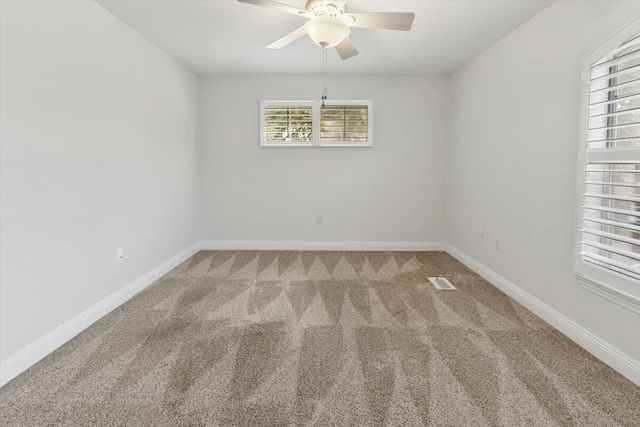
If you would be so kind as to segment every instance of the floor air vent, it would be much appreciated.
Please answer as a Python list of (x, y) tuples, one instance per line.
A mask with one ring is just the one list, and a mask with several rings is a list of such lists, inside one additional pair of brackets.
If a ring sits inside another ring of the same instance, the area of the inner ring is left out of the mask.
[(456, 290), (456, 289), (449, 281), (449, 280), (444, 277), (429, 277), (429, 281), (434, 285), (434, 287), (440, 290)]

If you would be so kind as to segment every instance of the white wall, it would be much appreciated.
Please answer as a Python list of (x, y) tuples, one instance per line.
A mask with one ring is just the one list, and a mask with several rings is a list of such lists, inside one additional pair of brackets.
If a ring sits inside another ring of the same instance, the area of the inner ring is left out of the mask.
[[(199, 189), (199, 90), (197, 77), (93, 1), (2, 1), (0, 29), (1, 74), (1, 220), (0, 357), (3, 362), (19, 351), (198, 241)], [(126, 260), (116, 264), (116, 248), (123, 246)], [(155, 246), (147, 248), (147, 234), (155, 234)]]
[[(448, 227), (448, 242), (452, 245), (634, 359), (640, 361), (640, 317), (631, 311), (582, 289), (572, 273), (582, 57), (640, 13), (637, 1), (557, 1), (456, 72), (452, 81), (452, 121), (449, 146)], [(496, 251), (493, 246), (496, 235), (501, 238), (502, 250)], [(484, 228), (484, 241), (477, 241), (477, 233)]]
[[(212, 77), (204, 80), (202, 98), (202, 196), (201, 237), (203, 241), (321, 241), (440, 242), (444, 240), (445, 161), (448, 109), (448, 78), (404, 76), (386, 77), (328, 77), (329, 99), (374, 99), (374, 148), (368, 148), (280, 148), (259, 146), (259, 100), (319, 99), (322, 91), (322, 77)], [(316, 215), (323, 215), (323, 225), (316, 225)]]

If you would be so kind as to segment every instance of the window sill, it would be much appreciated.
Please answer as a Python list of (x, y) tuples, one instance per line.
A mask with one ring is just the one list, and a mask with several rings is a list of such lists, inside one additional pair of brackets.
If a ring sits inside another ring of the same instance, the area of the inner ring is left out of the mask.
[(323, 143), (319, 144), (307, 143), (261, 143), (260, 147), (355, 147), (362, 148), (373, 147), (373, 143)]
[(582, 288), (592, 293), (608, 300), (637, 314), (640, 314), (640, 299), (636, 297), (599, 282), (587, 278), (577, 273), (575, 275), (579, 281)]

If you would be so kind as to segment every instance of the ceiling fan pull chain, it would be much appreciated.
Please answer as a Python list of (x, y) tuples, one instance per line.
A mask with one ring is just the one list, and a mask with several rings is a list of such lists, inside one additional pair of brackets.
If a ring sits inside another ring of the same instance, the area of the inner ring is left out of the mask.
[(325, 101), (327, 100), (327, 96), (326, 75), (326, 66), (327, 60), (326, 47), (323, 47), (323, 65), (322, 69), (323, 81), (323, 91), (322, 98), (321, 96), (322, 102), (321, 107), (324, 108), (325, 106)]

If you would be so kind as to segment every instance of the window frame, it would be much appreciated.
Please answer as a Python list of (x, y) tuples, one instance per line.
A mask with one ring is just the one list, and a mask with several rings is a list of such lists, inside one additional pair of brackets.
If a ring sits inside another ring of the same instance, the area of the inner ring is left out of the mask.
[(579, 148), (578, 153), (574, 234), (573, 273), (579, 280), (583, 288), (640, 314), (640, 281), (631, 277), (601, 266), (583, 261), (581, 253), (582, 249), (582, 218), (585, 210), (581, 207), (585, 204), (586, 182), (586, 168), (587, 162), (589, 119), (588, 115), (591, 74), (591, 65), (615, 49), (638, 32), (638, 25), (640, 25), (640, 18), (636, 18), (599, 45), (583, 58), (582, 67)]
[[(325, 101), (328, 106), (350, 105), (360, 105), (368, 107), (368, 121), (367, 142), (322, 142), (321, 137), (321, 101), (315, 100), (289, 100), (283, 101), (261, 100), (259, 104), (259, 118), (260, 122), (259, 127), (259, 142), (261, 147), (373, 147), (373, 122), (374, 118), (373, 111), (373, 100), (335, 100)], [(311, 105), (312, 109), (312, 136), (311, 141), (305, 142), (270, 142), (265, 140), (265, 108), (272, 105), (291, 106)]]

